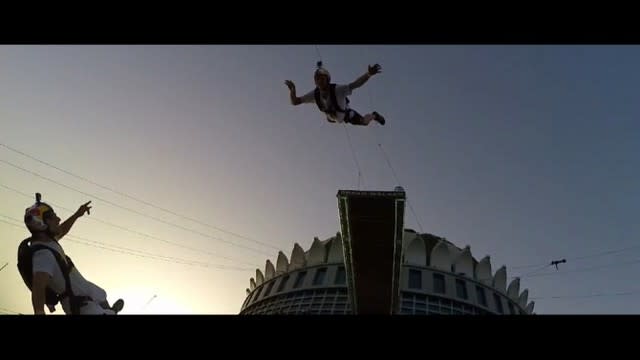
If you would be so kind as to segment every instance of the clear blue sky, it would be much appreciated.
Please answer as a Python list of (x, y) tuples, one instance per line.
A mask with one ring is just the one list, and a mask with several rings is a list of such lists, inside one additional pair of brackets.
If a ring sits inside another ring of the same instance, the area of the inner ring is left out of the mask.
[[(391, 190), (397, 183), (377, 143), (381, 143), (425, 231), (443, 236), (462, 247), (468, 243), (476, 259), (491, 254), (494, 271), (505, 263), (509, 276), (524, 274), (537, 268), (510, 269), (565, 258), (568, 263), (521, 280), (521, 289), (527, 288), (539, 314), (572, 313), (639, 313), (640, 248), (637, 215), (640, 211), (639, 83), (640, 48), (636, 46), (320, 46), (320, 55), (335, 82), (350, 82), (366, 71), (367, 64), (380, 63), (384, 71), (351, 95), (351, 106), (363, 113), (376, 110), (387, 117), (387, 125), (347, 128), (362, 172), (361, 189)], [(288, 257), (295, 241), (308, 250), (314, 236), (325, 239), (339, 231), (336, 192), (358, 187), (358, 175), (344, 127), (328, 123), (313, 105), (291, 107), (284, 79), (294, 80), (300, 94), (312, 89), (317, 50), (313, 45), (291, 46), (0, 46), (0, 142), (78, 175), (182, 214), (283, 250)], [(266, 253), (262, 254), (172, 227), (112, 206), (0, 163), (0, 183), (25, 193), (43, 192), (44, 200), (74, 210), (83, 202), (93, 200), (92, 216), (80, 219), (71, 234), (98, 242), (162, 255), (248, 269), (212, 269), (141, 258), (71, 242), (63, 244), (86, 277), (106, 288), (111, 298), (126, 297), (129, 313), (238, 313), (256, 265), (263, 269), (266, 258), (275, 261), (277, 250), (163, 213), (74, 178), (0, 146), (0, 158), (75, 188), (129, 208)], [(27, 231), (0, 222), (0, 265), (11, 264), (0, 272), (0, 308), (30, 313), (30, 298), (15, 269), (15, 248)], [(0, 215), (20, 219), (32, 199), (1, 187)], [(92, 217), (160, 238), (236, 260), (230, 261), (143, 237), (91, 220)], [(549, 297), (628, 293), (624, 295), (554, 299)], [(406, 217), (406, 226), (420, 230), (410, 210)], [(580, 257), (628, 247), (632, 249), (594, 257)], [(57, 210), (65, 218), (71, 211)]]

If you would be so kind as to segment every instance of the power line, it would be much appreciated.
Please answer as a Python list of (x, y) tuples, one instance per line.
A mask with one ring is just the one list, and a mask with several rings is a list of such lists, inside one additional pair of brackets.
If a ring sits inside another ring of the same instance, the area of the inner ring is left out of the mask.
[[(202, 267), (228, 270), (249, 271), (254, 269), (252, 268), (245, 268), (200, 262), (173, 257), (164, 256), (118, 246), (90, 240), (71, 235), (65, 236), (66, 240), (75, 243), (77, 243), (119, 253), (157, 260), (192, 266), (200, 266)], [(1, 222), (17, 227), (22, 228), (22, 226), (0, 219)], [(7, 218), (12, 218), (0, 215)]]
[(140, 310), (144, 310), (157, 296), (155, 293), (142, 307)]
[(527, 276), (529, 277), (537, 277), (552, 276), (573, 273), (585, 272), (607, 268), (633, 264), (640, 263), (640, 259), (630, 261), (612, 263), (598, 266), (583, 268), (573, 269), (575, 270), (558, 271), (551, 273), (535, 274)]
[(635, 245), (637, 246), (633, 246), (617, 249), (605, 251), (593, 254), (586, 255), (578, 257), (572, 257), (574, 258), (569, 257), (568, 259), (575, 261), (576, 260), (581, 260), (585, 259), (590, 258), (617, 253), (624, 252), (629, 250), (636, 249), (640, 248), (640, 245)]
[[(542, 277), (562, 275), (566, 274), (575, 273), (585, 272), (613, 267), (635, 264), (640, 263), (640, 259), (631, 261), (611, 263), (599, 266), (590, 267), (584, 268), (580, 268), (572, 270), (560, 271), (556, 271), (549, 273), (539, 273), (539, 271), (552, 265), (546, 265), (542, 268), (522, 275), (514, 276), (509, 277), (512, 278), (525, 278)], [(480, 280), (489, 280), (493, 278), (487, 279), (477, 279)]]
[[(588, 272), (586, 271), (599, 270), (605, 268), (614, 267), (624, 265), (628, 265), (633, 264), (640, 263), (640, 259), (631, 261), (613, 263), (597, 266), (584, 268), (580, 268), (572, 270), (560, 271), (556, 271), (549, 273), (541, 273), (539, 272), (553, 265), (554, 262), (552, 262), (528, 273), (520, 275), (514, 276), (510, 276), (511, 279), (518, 278), (525, 278), (540, 277), (561, 275), (571, 273)], [(477, 279), (481, 281), (484, 280), (489, 280), (493, 279), (493, 277), (485, 279)], [(592, 255), (587, 257), (593, 257)]]
[(277, 247), (230, 231), (217, 227), (201, 221), (175, 212), (153, 204), (135, 197), (100, 184), (81, 176), (75, 174), (25, 153), (19, 150), (13, 148), (0, 142), (0, 146), (4, 147), (9, 150), (17, 153), (62, 172), (69, 175), (109, 191), (157, 209), (168, 213), (183, 219), (191, 221), (214, 229), (261, 245), (273, 248), (280, 250)]
[[(624, 252), (635, 249), (639, 249), (640, 245), (632, 246), (603, 251), (576, 257), (567, 257), (566, 259), (569, 261), (577, 261), (601, 256), (614, 254)], [(543, 266), (545, 264), (536, 264), (517, 266), (513, 266), (509, 268), (513, 269), (521, 269), (535, 267)]]
[[(233, 233), (182, 215), (147, 202), (97, 183), (85, 178), (67, 171), (56, 166), (13, 148), (5, 144), (0, 143), (0, 145), (11, 151), (15, 152), (65, 173), (102, 188), (172, 214), (227, 233), (240, 237), (277, 249), (277, 247)], [(201, 250), (185, 246), (181, 244), (175, 243), (146, 234), (135, 231), (94, 218), (94, 220), (143, 236), (199, 252), (204, 252), (210, 255), (227, 259), (235, 262), (235, 260)], [(568, 259), (575, 261), (579, 260), (622, 252), (633, 249), (640, 248), (640, 246), (633, 246), (612, 250), (582, 256)], [(396, 173), (380, 143), (379, 145), (396, 181), (400, 183)], [(521, 269), (542, 266), (547, 268), (546, 264), (539, 264), (519, 266), (514, 266), (510, 269)], [(149, 217), (153, 219), (174, 226), (178, 226), (144, 214), (122, 207), (121, 208), (134, 212), (140, 215)], [(422, 227), (414, 210), (409, 201), (407, 202), (422, 231)], [(205, 234), (196, 231), (195, 233), (199, 235), (208, 237), (225, 242), (230, 242)], [(61, 186), (69, 188), (65, 185), (59, 183), (35, 173), (31, 172), (33, 175), (39, 176), (55, 183)], [(18, 168), (29, 173), (30, 171), (2, 160), (1, 161), (9, 165)], [(359, 170), (358, 186), (359, 186), (361, 173), (357, 160), (354, 153), (354, 159)], [(98, 198), (100, 200), (120, 208), (120, 206)], [(181, 229), (194, 232), (192, 229), (183, 228), (179, 226)], [(521, 276), (523, 277), (533, 275), (530, 273)], [(3, 185), (4, 187), (14, 191), (16, 190)], [(87, 195), (87, 194), (71, 188), (70, 189)], [(316, 49), (320, 55), (319, 49), (316, 44)], [(271, 255), (260, 251), (260, 254)], [(243, 247), (243, 246), (231, 243), (233, 245)], [(28, 197), (32, 196), (20, 193)], [(348, 141), (350, 139), (347, 131)], [(254, 249), (246, 248), (250, 250), (255, 251)], [(553, 275), (551, 274), (541, 274), (544, 275)], [(352, 142), (349, 142), (350, 147)]]
[[(92, 216), (87, 218), (89, 219), (116, 228), (141, 236), (166, 243), (175, 246), (190, 250), (195, 252), (204, 253), (214, 257), (248, 265), (256, 266), (255, 264), (235, 259), (205, 250), (192, 247), (179, 243), (167, 240), (148, 234), (134, 230), (132, 230), (126, 227), (108, 222), (96, 217)], [(13, 191), (28, 198), (32, 197), (25, 193), (0, 183), (0, 187)], [(52, 202), (48, 202), (58, 208), (72, 212), (74, 211)], [(20, 222), (19, 220), (2, 215), (7, 218)]]
[(8, 264), (8, 262), (6, 263), (1, 267), (0, 266), (0, 271), (2, 271)]
[[(71, 235), (67, 235), (70, 239), (68, 240), (78, 239), (74, 242), (90, 246), (94, 246), (91, 243), (99, 245), (104, 245), (116, 249), (124, 250), (119, 252), (132, 255), (169, 261), (181, 263), (188, 265), (196, 265), (206, 267), (213, 267), (223, 269), (250, 270), (254, 268), (244, 268), (232, 266), (216, 264), (211, 264), (211, 263), (174, 257), (155, 254), (148, 252), (129, 248), (88, 239), (83, 237)], [(100, 247), (108, 250), (112, 250), (104, 247)], [(84, 241), (88, 243), (82, 243), (81, 241)]]
[(226, 256), (216, 254), (212, 252), (202, 249), (195, 248), (178, 243), (160, 238), (155, 236), (133, 230), (127, 228), (122, 226), (101, 220), (97, 218), (93, 218), (95, 221), (135, 234), (166, 243), (171, 245), (180, 247), (189, 250), (206, 254), (210, 256), (227, 260), (239, 263), (250, 265), (255, 265), (255, 264), (239, 260), (234, 259)]
[(530, 272), (520, 276), (518, 277), (527, 277), (535, 274), (538, 273), (543, 270), (551, 266), (551, 264), (549, 263)]
[(517, 266), (511, 266), (510, 269), (523, 269), (536, 267), (545, 266), (549, 263), (540, 263), (538, 264), (525, 265)]
[(534, 297), (528, 299), (532, 300), (540, 300), (563, 299), (585, 298), (600, 297), (624, 296), (634, 295), (640, 293), (639, 291), (627, 291), (629, 292), (607, 293), (599, 293), (584, 295), (572, 295), (558, 296), (538, 297)]
[(206, 268), (211, 268), (223, 270), (250, 271), (254, 270), (254, 268), (246, 268), (222, 265), (218, 264), (212, 264), (201, 262), (157, 255), (148, 255), (140, 254), (129, 251), (119, 250), (116, 248), (111, 248), (77, 240), (78, 239), (71, 238), (66, 241), (71, 241), (80, 244), (94, 247), (114, 252), (145, 258), (186, 265), (191, 266), (198, 266)]
[[(539, 273), (539, 269), (530, 273), (525, 274), (517, 277), (538, 277), (553, 276), (571, 273), (585, 272), (607, 268), (633, 264), (640, 263), (640, 259), (630, 261), (622, 262), (618, 262), (601, 265), (590, 267), (577, 268), (577, 269), (561, 271), (557, 271), (549, 273)], [(633, 248), (637, 248), (637, 246), (614, 250), (588, 255), (582, 256), (579, 258), (573, 258), (575, 261), (576, 259), (580, 260), (619, 252)], [(553, 264), (550, 264), (543, 267), (544, 268), (551, 266)]]
[[(640, 249), (640, 245), (634, 245), (636, 246), (631, 246), (609, 250), (602, 251), (590, 254), (583, 255), (576, 257), (566, 257), (567, 261), (578, 261), (591, 258), (614, 254), (636, 249)], [(535, 264), (516, 266), (511, 266), (510, 269), (522, 269), (536, 267), (544, 266), (549, 263), (538, 263), (540, 264)]]
[(2, 307), (0, 307), (0, 311), (1, 310), (9, 314), (15, 314), (22, 315), (21, 313), (13, 310)]
[[(211, 266), (216, 267), (218, 266), (223, 267), (233, 268), (241, 270), (251, 270), (246, 268), (231, 267), (226, 265), (212, 264), (204, 262), (183, 259), (174, 257), (159, 255), (139, 250), (132, 249), (120, 246), (92, 240), (74, 235), (66, 235), (65, 237), (68, 241), (101, 248), (108, 250), (115, 251), (115, 250), (110, 248), (121, 249), (125, 251), (117, 251), (115, 252), (126, 253), (132, 255), (157, 259), (162, 260), (171, 260), (186, 264), (196, 264), (207, 267)], [(22, 228), (22, 225), (11, 223), (4, 220), (0, 219), (3, 222), (17, 227)], [(0, 214), (3, 217), (19, 223), (17, 219)], [(95, 245), (84, 243), (81, 241), (97, 244)], [(103, 244), (104, 246), (98, 246)], [(253, 263), (248, 265), (254, 265)], [(105, 246), (112, 247), (108, 248)]]
[(99, 197), (95, 195), (78, 190), (32, 171), (28, 170), (4, 160), (0, 159), (1, 162), (23, 171), (39, 177), (55, 184), (76, 192), (96, 199), (113, 206), (154, 220), (180, 229), (194, 233), (198, 235), (230, 244), (230, 245), (242, 248), (265, 255), (272, 255), (260, 250), (242, 245), (210, 235), (166, 221), (162, 219), (142, 213), (136, 210), (125, 207)]

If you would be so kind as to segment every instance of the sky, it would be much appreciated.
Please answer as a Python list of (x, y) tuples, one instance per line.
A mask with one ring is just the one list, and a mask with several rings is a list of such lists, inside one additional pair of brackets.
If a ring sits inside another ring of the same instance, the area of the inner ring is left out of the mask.
[[(327, 239), (340, 231), (336, 195), (339, 189), (388, 190), (403, 185), (413, 210), (406, 211), (405, 226), (444, 237), (461, 247), (469, 244), (476, 259), (491, 255), (493, 271), (506, 264), (508, 276), (522, 275), (521, 290), (527, 288), (537, 314), (627, 314), (640, 312), (640, 254), (638, 214), (640, 210), (640, 157), (639, 46), (419, 45), (308, 45), (70, 46), (0, 46), (0, 266), (9, 263), (0, 273), (0, 313), (32, 313), (30, 295), (16, 268), (17, 244), (29, 234), (20, 219), (38, 191), (64, 220), (84, 202), (92, 200), (91, 214), (78, 220), (62, 244), (84, 276), (107, 290), (110, 301), (125, 298), (124, 314), (238, 314), (256, 267), (264, 270), (266, 258), (274, 262), (280, 249), (289, 257), (295, 242), (308, 250), (314, 238)], [(291, 106), (284, 80), (294, 80), (300, 96), (313, 88), (313, 70), (320, 59), (337, 83), (349, 83), (365, 72), (369, 64), (380, 63), (382, 71), (350, 96), (351, 106), (362, 114), (375, 110), (386, 116), (386, 126), (351, 127), (328, 123), (314, 105)], [(558, 270), (543, 265), (565, 258)]]

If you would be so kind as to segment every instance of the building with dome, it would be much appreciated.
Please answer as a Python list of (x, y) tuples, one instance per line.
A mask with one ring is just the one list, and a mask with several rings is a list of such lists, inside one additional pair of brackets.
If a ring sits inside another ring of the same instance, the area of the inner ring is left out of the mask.
[(327, 239), (314, 238), (312, 246), (305, 250), (296, 242), (288, 256), (281, 250), (274, 262), (267, 258), (264, 270), (256, 269), (256, 274), (249, 281), (245, 300), (240, 309), (240, 315), (263, 314), (351, 314), (373, 313), (418, 315), (437, 314), (470, 315), (489, 314), (520, 315), (533, 314), (534, 302), (528, 302), (528, 290), (520, 291), (520, 279), (516, 277), (509, 282), (506, 267), (502, 266), (493, 272), (489, 254), (478, 260), (472, 254), (470, 246), (460, 247), (442, 237), (426, 233), (422, 234), (403, 226), (404, 190), (397, 188), (392, 192), (340, 191), (338, 195), (342, 231)]

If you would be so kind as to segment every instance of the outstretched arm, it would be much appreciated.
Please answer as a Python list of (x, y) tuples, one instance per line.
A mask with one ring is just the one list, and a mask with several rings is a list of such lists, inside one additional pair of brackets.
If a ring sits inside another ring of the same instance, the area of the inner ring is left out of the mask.
[(58, 240), (59, 240), (68, 233), (72, 226), (79, 217), (83, 216), (85, 212), (89, 215), (91, 207), (87, 206), (92, 202), (90, 201), (80, 206), (78, 210), (71, 216), (60, 225), (61, 232), (58, 235)]
[(369, 79), (372, 76), (376, 74), (381, 72), (381, 68), (379, 64), (374, 64), (376, 65), (370, 66), (368, 67), (368, 71), (353, 82), (349, 84), (350, 91), (358, 88), (365, 84)]
[(286, 80), (285, 83), (289, 89), (290, 91), (290, 100), (292, 105), (298, 105), (302, 103), (302, 99), (301, 98), (296, 96), (296, 91), (295, 84), (290, 80)]

